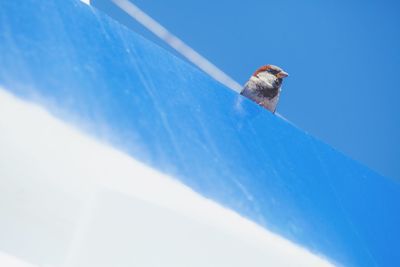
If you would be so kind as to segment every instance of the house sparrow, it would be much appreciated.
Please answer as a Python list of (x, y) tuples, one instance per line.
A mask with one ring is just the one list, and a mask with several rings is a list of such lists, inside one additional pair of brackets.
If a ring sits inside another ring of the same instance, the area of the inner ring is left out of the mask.
[(282, 84), (283, 78), (287, 77), (288, 73), (284, 72), (281, 68), (273, 65), (266, 65), (261, 67), (251, 76), (249, 80), (245, 85), (243, 89), (240, 94), (245, 96), (254, 101), (258, 104), (264, 107), (273, 113), (275, 113), (276, 107), (278, 102)]

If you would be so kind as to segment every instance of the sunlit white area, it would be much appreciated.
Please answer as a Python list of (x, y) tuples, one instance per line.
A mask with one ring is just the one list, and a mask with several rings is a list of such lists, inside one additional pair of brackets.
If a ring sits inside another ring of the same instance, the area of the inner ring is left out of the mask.
[(36, 266), (26, 262), (25, 262), (15, 257), (16, 256), (9, 255), (3, 252), (0, 252), (0, 262), (1, 266), (12, 267), (34, 267)]
[(80, 132), (75, 128), (55, 118), (42, 108), (31, 103), (25, 102), (0, 89), (0, 266), (192, 266), (333, 266), (328, 261), (263, 228), (214, 202), (201, 196), (175, 179), (145, 165), (131, 157)]

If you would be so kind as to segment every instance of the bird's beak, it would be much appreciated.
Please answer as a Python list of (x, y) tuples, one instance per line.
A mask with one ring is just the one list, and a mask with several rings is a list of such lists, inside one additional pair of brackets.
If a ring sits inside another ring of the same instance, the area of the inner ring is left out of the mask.
[(284, 78), (289, 76), (289, 74), (283, 71), (282, 71), (278, 73), (277, 76), (279, 78)]

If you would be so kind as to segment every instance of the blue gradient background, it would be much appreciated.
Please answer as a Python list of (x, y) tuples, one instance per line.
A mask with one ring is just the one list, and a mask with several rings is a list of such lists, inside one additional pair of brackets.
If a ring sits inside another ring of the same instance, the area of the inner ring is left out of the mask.
[[(243, 84), (255, 69), (262, 65), (269, 63), (279, 65), (290, 73), (290, 77), (286, 80), (278, 111), (296, 125), (350, 156), (382, 174), (400, 180), (400, 118), (399, 95), (400, 47), (400, 3), (396, 1), (254, 1), (202, 0), (204, 1), (162, 0), (134, 0), (135, 4), (192, 47), (239, 82)], [(169, 49), (160, 41), (113, 5), (109, 0), (96, 0), (92, 3), (98, 8), (105, 11), (144, 36)]]

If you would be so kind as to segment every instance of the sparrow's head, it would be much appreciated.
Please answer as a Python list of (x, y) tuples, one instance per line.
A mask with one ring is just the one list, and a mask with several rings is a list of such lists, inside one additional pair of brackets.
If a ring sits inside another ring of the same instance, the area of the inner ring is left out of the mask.
[(281, 79), (282, 79), (288, 76), (288, 73), (287, 73), (280, 68), (274, 65), (265, 65), (261, 67), (252, 75), (256, 77), (265, 76), (271, 76), (272, 78)]

